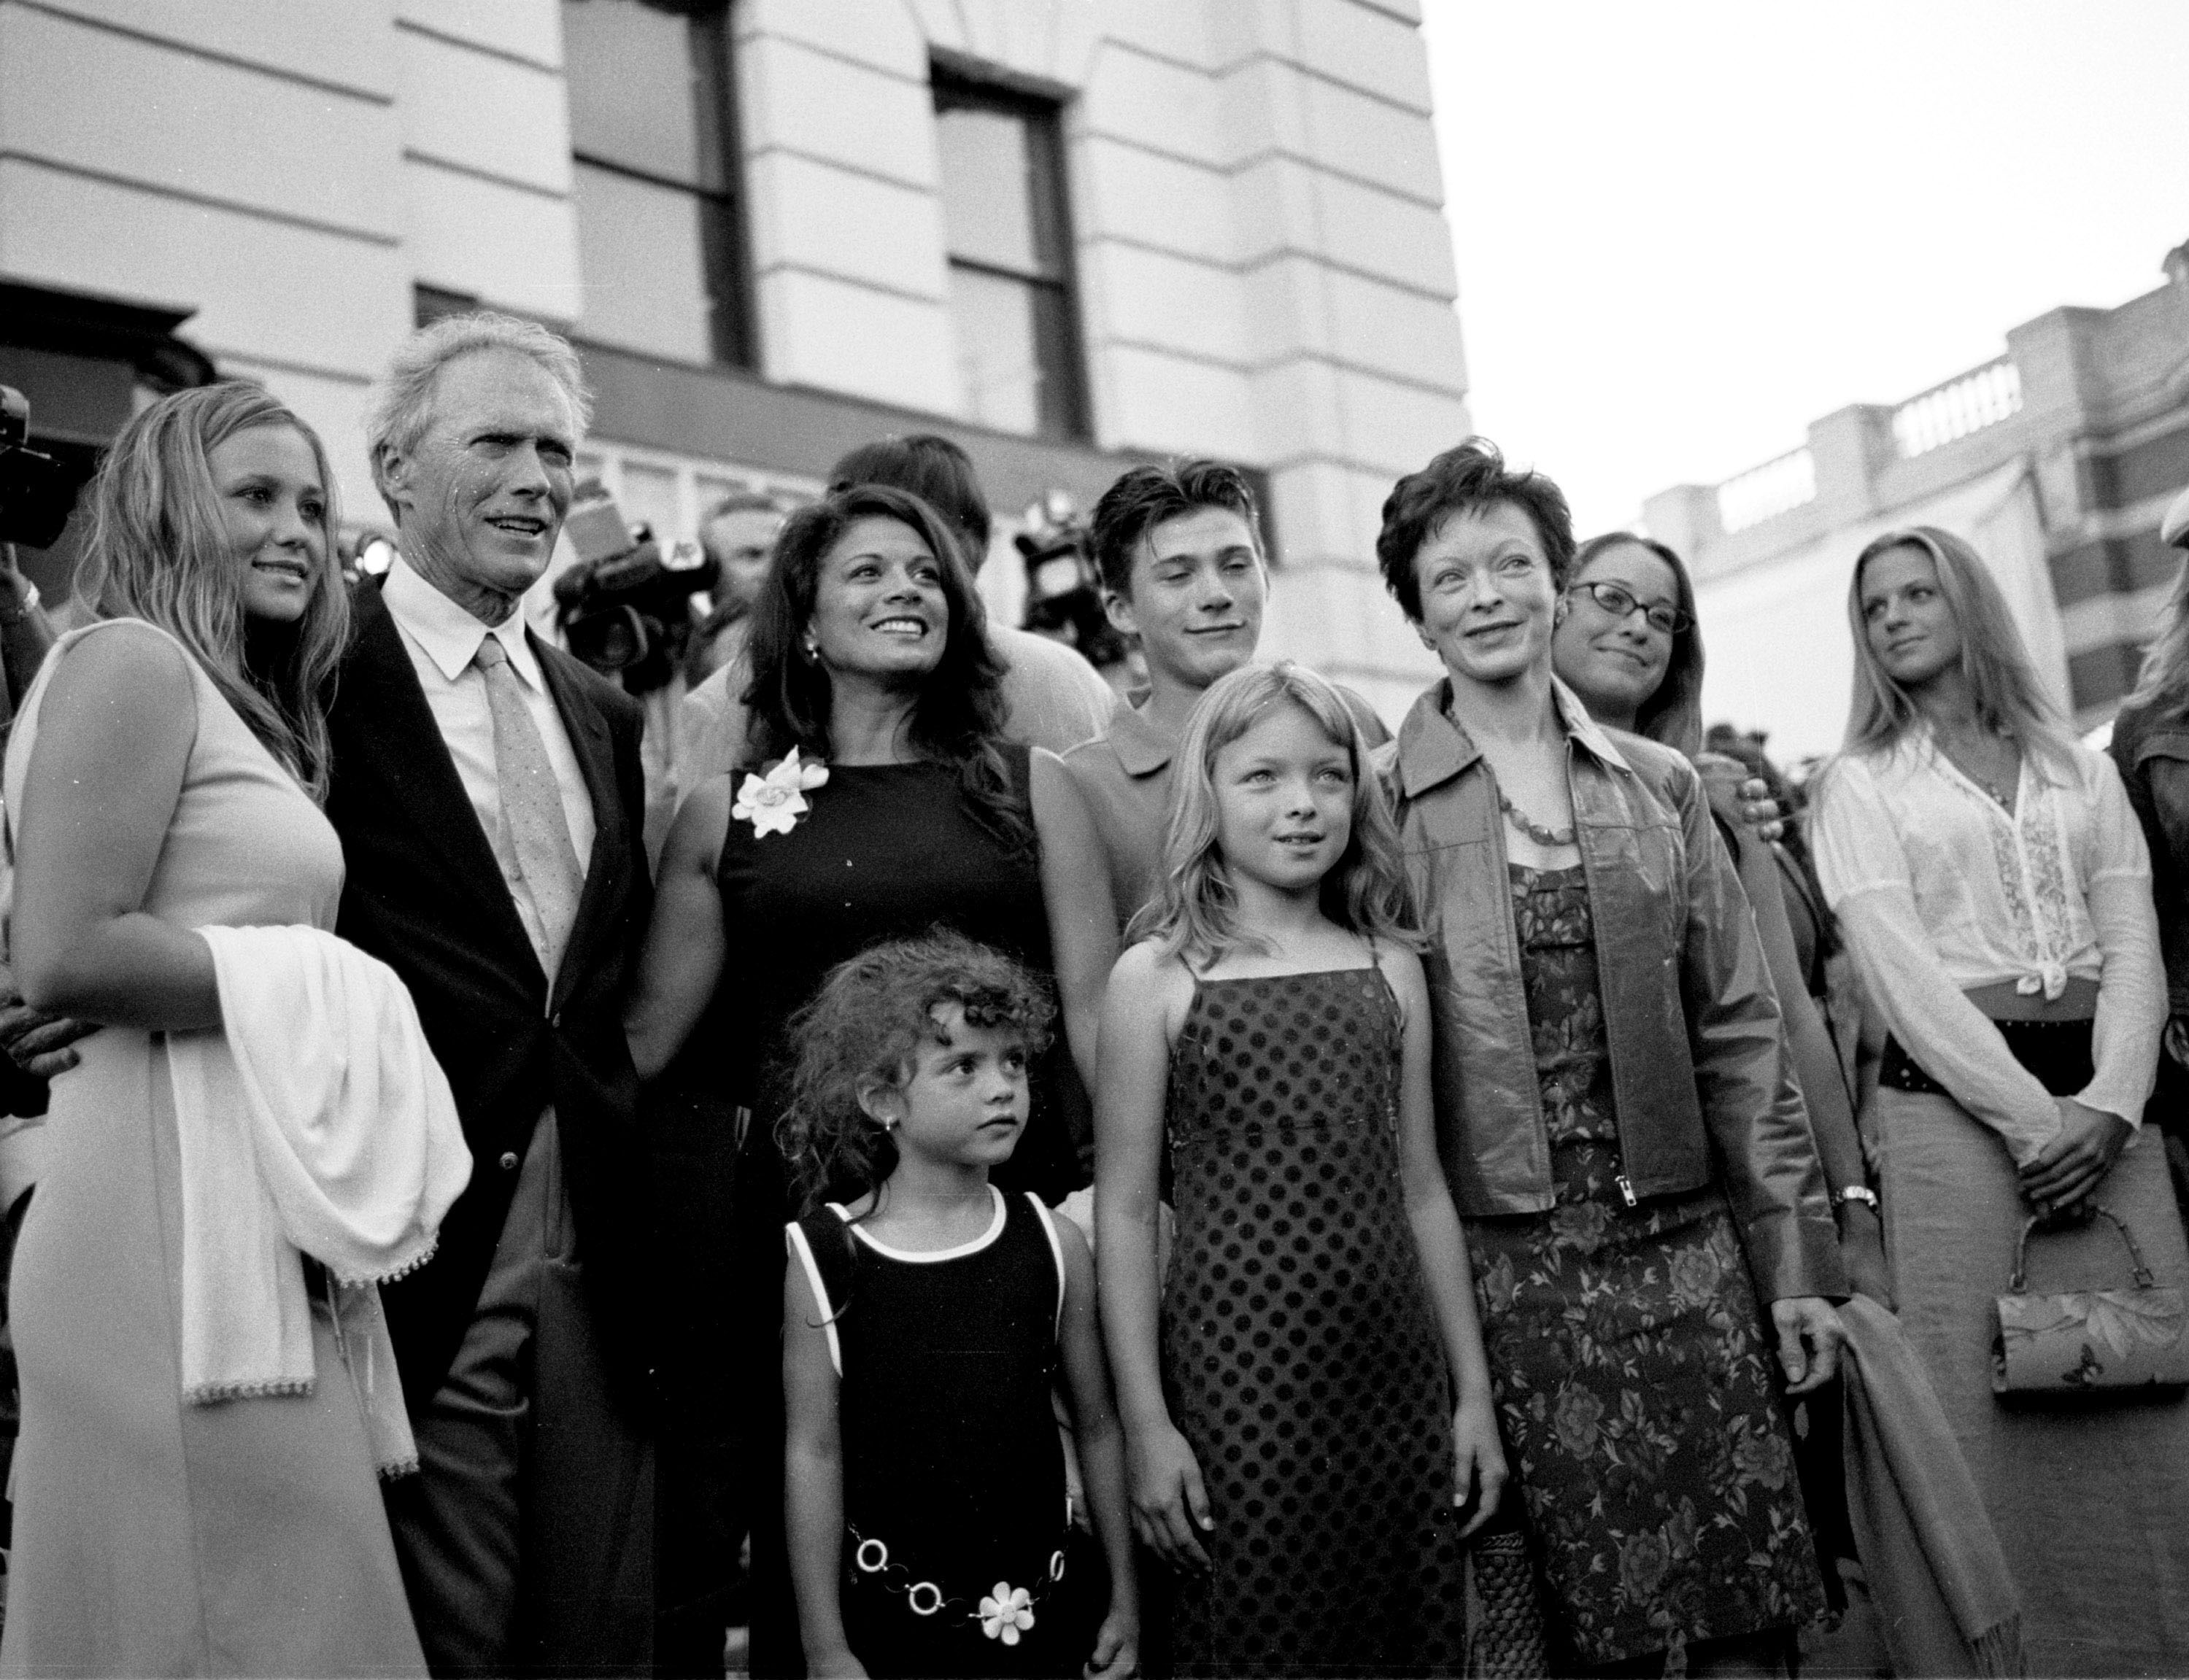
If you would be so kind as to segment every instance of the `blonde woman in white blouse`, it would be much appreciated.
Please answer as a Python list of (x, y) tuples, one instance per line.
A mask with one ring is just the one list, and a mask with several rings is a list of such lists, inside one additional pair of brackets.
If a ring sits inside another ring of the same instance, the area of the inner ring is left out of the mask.
[(1887, 1249), (1903, 1321), (1954, 1428), (2021, 1585), (2030, 1672), (2189, 1672), (2189, 1410), (2181, 1401), (2034, 1409), (2002, 1405), (1990, 1385), (1994, 1298), (2007, 1288), (2017, 1237), (2033, 1212), (2052, 1221), (2030, 1245), (2033, 1289), (2125, 1287), (2130, 1260), (2113, 1226), (2076, 1217), (2093, 1200), (2125, 1220), (2163, 1284), (2189, 1285), (2189, 1258), (2158, 1141), (2141, 1134), (2166, 1008), (2146, 843), (2113, 764), (2078, 744), (2039, 685), (2000, 591), (1973, 549), (1948, 532), (1921, 527), (1881, 536), (1858, 559), (1848, 602), (1858, 662), (1846, 751), (1825, 775), (1813, 821), (1817, 869), (1869, 996), (1890, 1034), (1869, 1118), (1881, 1156)]

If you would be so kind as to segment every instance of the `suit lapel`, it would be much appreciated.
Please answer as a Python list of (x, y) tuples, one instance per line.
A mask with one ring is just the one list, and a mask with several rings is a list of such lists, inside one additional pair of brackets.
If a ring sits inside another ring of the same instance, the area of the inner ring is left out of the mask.
[(579, 905), (553, 989), (558, 1003), (570, 978), (585, 971), (582, 957), (603, 913), (602, 905), (619, 899), (624, 888), (614, 878), (619, 860), (627, 854), (626, 816), (616, 781), (614, 747), (605, 715), (585, 689), (585, 675), (568, 656), (528, 633), (546, 685), (556, 705), (585, 783), (595, 820), (595, 833)]
[(478, 905), (509, 945), (524, 953), (537, 972), (537, 959), (510, 895), (508, 885), (440, 734), (399, 630), (375, 588), (364, 588), (356, 593), (357, 642), (342, 674), (338, 702), (354, 715), (347, 737), (348, 750), (366, 758), (370, 768), (393, 796), (408, 823), (435, 848), (467, 900)]

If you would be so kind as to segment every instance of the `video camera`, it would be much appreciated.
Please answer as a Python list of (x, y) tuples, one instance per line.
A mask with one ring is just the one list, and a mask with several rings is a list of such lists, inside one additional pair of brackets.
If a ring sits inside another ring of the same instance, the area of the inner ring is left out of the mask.
[(720, 566), (694, 542), (675, 543), (665, 553), (647, 525), (629, 525), (618, 505), (596, 479), (580, 482), (563, 528), (579, 558), (553, 584), (562, 625), (571, 653), (597, 671), (619, 681), (628, 692), (640, 696), (665, 685), (683, 660), (694, 629), (689, 597), (715, 589)]
[(1027, 509), (1027, 530), (1013, 537), (1026, 567), (1027, 586), (1022, 627), (1072, 646), (1097, 669), (1123, 662), (1130, 654), (1127, 640), (1110, 623), (1103, 607), (1089, 527), (1078, 516), (1069, 498), (1059, 489)]
[(28, 447), (29, 403), (21, 392), (0, 385), (0, 541), (41, 549), (50, 547), (59, 537), (74, 507), (77, 488), (76, 476), (54, 458)]

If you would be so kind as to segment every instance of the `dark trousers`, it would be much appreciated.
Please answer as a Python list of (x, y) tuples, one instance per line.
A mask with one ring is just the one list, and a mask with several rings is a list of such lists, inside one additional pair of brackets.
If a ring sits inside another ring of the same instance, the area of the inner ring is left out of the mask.
[(414, 1418), (421, 1473), (389, 1485), (387, 1502), (405, 1586), (430, 1669), (436, 1677), (515, 1674), (646, 1675), (652, 1666), (653, 1447), (611, 1402), (605, 1363), (585, 1293), (551, 1112), (536, 1126), (470, 1329), (438, 1393)]

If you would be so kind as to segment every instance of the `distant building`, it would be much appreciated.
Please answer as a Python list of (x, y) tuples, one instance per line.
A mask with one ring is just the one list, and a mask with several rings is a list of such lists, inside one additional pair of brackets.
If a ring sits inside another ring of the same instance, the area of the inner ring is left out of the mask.
[(1773, 754), (1796, 757), (1836, 746), (1846, 719), (1852, 667), (1844, 603), (1852, 562), (1869, 538), (1896, 526), (1935, 523), (1970, 538), (1994, 568), (2047, 680), (2084, 729), (2106, 721), (2130, 686), (2180, 559), (2158, 540), (2163, 511), (2189, 481), (2189, 244), (2166, 256), (2167, 284), (2112, 310), (2063, 307), (2008, 332), (2005, 356), (1895, 406), (1852, 405), (1811, 425), (1805, 446), (1717, 486), (1680, 486), (1649, 499), (1644, 521), (1694, 567), (1707, 645), (1706, 716), (1770, 730)]
[[(882, 433), (938, 429), (969, 448), (1007, 524), (1052, 488), (1086, 505), (1128, 464), (1176, 451), (1219, 455), (1259, 472), (1280, 565), (1269, 645), (1315, 661), (1395, 710), (1428, 668), (1372, 572), (1375, 514), (1394, 476), (1468, 433), (1464, 370), (1417, 0), (0, 0), (0, 381), (28, 389), (43, 442), (88, 458), (148, 392), (218, 372), (260, 378), (325, 431), (353, 522), (380, 516), (365, 470), (360, 415), (367, 382), (414, 322), (482, 303), (563, 325), (578, 339), (600, 400), (585, 464), (661, 533), (685, 537), (718, 492), (760, 484), (807, 493), (840, 451)], [(1018, 568), (999, 561), (985, 583), (1010, 611)], [(57, 581), (66, 554), (33, 561)]]

